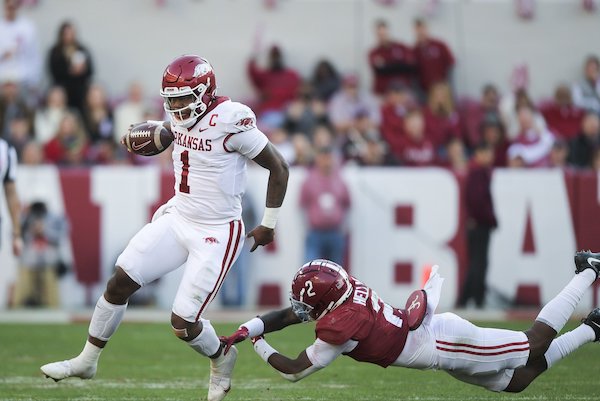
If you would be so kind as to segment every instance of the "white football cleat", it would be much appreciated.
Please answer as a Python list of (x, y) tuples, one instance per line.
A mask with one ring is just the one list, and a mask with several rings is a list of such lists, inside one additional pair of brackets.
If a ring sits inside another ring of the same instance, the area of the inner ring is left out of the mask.
[(226, 355), (222, 355), (217, 358), (210, 360), (211, 368), (208, 397), (208, 401), (221, 401), (227, 394), (231, 387), (231, 379), (232, 373), (237, 357), (237, 350), (235, 346), (232, 346)]
[(44, 365), (40, 368), (43, 374), (47, 377), (57, 381), (70, 377), (78, 377), (82, 379), (90, 379), (94, 377), (97, 369), (97, 365), (88, 366), (84, 366), (74, 358), (69, 360), (55, 362)]

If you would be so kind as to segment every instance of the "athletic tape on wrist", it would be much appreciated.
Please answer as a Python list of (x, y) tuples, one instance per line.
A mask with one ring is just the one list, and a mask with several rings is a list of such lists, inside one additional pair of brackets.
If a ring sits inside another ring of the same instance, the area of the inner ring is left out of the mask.
[(240, 328), (245, 327), (248, 331), (248, 337), (250, 338), (258, 336), (264, 333), (264, 323), (260, 318), (256, 317), (252, 319), (241, 325)]
[(271, 208), (267, 207), (266, 206), (261, 224), (261, 225), (268, 228), (274, 229), (276, 225), (280, 209), (279, 207), (275, 208)]
[(272, 347), (263, 339), (258, 339), (254, 344), (254, 349), (257, 354), (266, 362), (268, 363), (268, 358), (273, 354), (278, 352)]

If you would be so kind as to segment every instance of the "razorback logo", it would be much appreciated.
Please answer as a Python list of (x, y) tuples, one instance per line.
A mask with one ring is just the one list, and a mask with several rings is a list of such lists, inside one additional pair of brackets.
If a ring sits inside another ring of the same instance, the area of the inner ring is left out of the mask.
[(219, 241), (214, 237), (205, 237), (205, 243), (210, 244), (219, 244)]
[(241, 126), (248, 127), (254, 126), (254, 119), (252, 118), (243, 118), (236, 123), (237, 126)]

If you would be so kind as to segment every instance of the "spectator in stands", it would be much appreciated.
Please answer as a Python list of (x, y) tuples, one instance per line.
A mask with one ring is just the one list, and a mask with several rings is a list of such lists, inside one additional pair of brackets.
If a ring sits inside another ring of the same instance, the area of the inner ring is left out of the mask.
[(114, 112), (114, 122), (113, 137), (115, 143), (119, 143), (121, 138), (128, 130), (133, 121), (145, 121), (144, 117), (147, 107), (145, 101), (143, 88), (140, 82), (134, 81), (129, 86), (126, 99), (115, 107)]
[(492, 147), (494, 154), (494, 167), (507, 167), (507, 153), (509, 145), (508, 141), (506, 139), (504, 127), (498, 116), (488, 115), (481, 123), (479, 128), (480, 130), (481, 143), (482, 142)]
[(75, 28), (71, 22), (65, 21), (60, 26), (57, 39), (50, 51), (48, 60), (50, 72), (54, 85), (62, 86), (66, 90), (69, 106), (77, 109), (82, 112), (87, 92), (94, 73), (94, 68), (91, 54), (87, 48), (79, 42)]
[(342, 88), (332, 98), (328, 107), (330, 120), (338, 134), (342, 134), (348, 132), (354, 125), (356, 117), (359, 113), (366, 113), (374, 127), (379, 125), (381, 120), (378, 100), (369, 93), (360, 90), (358, 77), (352, 73), (344, 77)]
[(308, 231), (306, 239), (305, 260), (312, 260), (316, 258), (325, 258), (340, 263), (344, 263), (345, 245), (345, 238), (344, 225), (347, 213), (351, 205), (348, 189), (337, 167), (333, 149), (329, 147), (317, 148), (314, 167), (310, 170), (301, 188), (300, 199), (300, 207), (307, 213)]
[(425, 122), (427, 137), (433, 144), (436, 150), (438, 159), (443, 160), (447, 160), (445, 147), (452, 138), (462, 138), (461, 131), (461, 123), (459, 115), (455, 108), (450, 86), (445, 82), (439, 82), (431, 86), (427, 104), (423, 111)]
[(578, 134), (581, 126), (581, 122), (585, 113), (584, 110), (576, 106), (573, 102), (570, 88), (566, 84), (562, 84), (556, 87), (554, 97), (554, 101), (543, 105), (540, 110), (549, 128), (556, 135), (566, 140), (570, 140)]
[(13, 303), (13, 307), (32, 306), (46, 306), (55, 308), (59, 306), (58, 274), (66, 270), (65, 263), (61, 253), (61, 243), (65, 240), (68, 231), (66, 220), (61, 216), (49, 212), (45, 203), (37, 200), (31, 204), (24, 216), (22, 227), (24, 242), (23, 252), (21, 257), (18, 278), (16, 284)]
[(313, 138), (313, 144), (315, 148), (322, 148), (331, 147), (336, 154), (339, 149), (336, 148), (336, 144), (334, 138), (334, 136), (329, 126), (323, 124), (318, 126), (315, 130)]
[(92, 84), (88, 90), (82, 112), (83, 121), (85, 129), (90, 140), (94, 144), (101, 140), (113, 141), (113, 132), (114, 128), (113, 115), (104, 89), (99, 84)]
[[(0, 22), (0, 79), (4, 79), (8, 76), (15, 77), (18, 85), (28, 94), (34, 93), (39, 82), (40, 74), (40, 58), (36, 28), (31, 20), (25, 17), (17, 15), (21, 4), (21, 0), (4, 0), (4, 14)], [(36, 99), (27, 99), (29, 104)]]
[(43, 106), (36, 109), (35, 116), (35, 139), (43, 144), (47, 143), (54, 135), (57, 131), (59, 125), (63, 118), (69, 111), (67, 104), (67, 97), (64, 88), (58, 86), (54, 86), (49, 89)]
[(572, 90), (574, 103), (578, 106), (586, 110), (590, 110), (600, 114), (600, 59), (594, 55), (590, 55), (586, 60), (584, 66), (584, 78), (578, 83), (573, 86)]
[(458, 174), (463, 174), (467, 172), (469, 162), (466, 150), (462, 140), (459, 138), (452, 138), (446, 146), (447, 159), (444, 164), (445, 165), (454, 172)]
[(557, 168), (564, 169), (568, 167), (568, 163), (569, 149), (567, 141), (561, 138), (557, 138), (554, 143), (551, 149), (549, 157), (549, 167), (553, 168)]
[[(289, 165), (294, 165), (296, 162), (296, 151), (294, 145), (290, 136), (287, 130), (283, 128), (276, 128), (271, 131), (268, 136), (270, 141), (278, 150)], [(300, 133), (299, 136), (304, 136), (304, 134)]]
[(17, 152), (17, 155), (19, 159), (22, 157), (22, 151), (24, 147), (33, 137), (33, 133), (30, 126), (29, 120), (23, 116), (19, 115), (12, 119), (9, 129), (8, 137), (8, 141), (13, 145)]
[(294, 161), (293, 165), (298, 166), (310, 166), (314, 159), (314, 150), (309, 139), (305, 135), (301, 134), (294, 134), (291, 139), (294, 151)]
[(507, 167), (514, 169), (521, 169), (527, 167), (527, 166), (522, 155), (521, 156), (522, 150), (521, 148), (513, 148), (509, 153), (507, 150)]
[(375, 25), (375, 29), (377, 40), (376, 46), (369, 53), (369, 63), (373, 72), (374, 78), (374, 93), (378, 95), (384, 95), (391, 83), (398, 82), (410, 87), (413, 85), (414, 77), (416, 70), (416, 61), (412, 49), (408, 46), (400, 42), (391, 39), (387, 22), (383, 20), (378, 20)]
[(404, 121), (404, 130), (405, 134), (399, 148), (400, 152), (394, 154), (401, 164), (408, 166), (430, 166), (436, 164), (436, 155), (435, 148), (432, 142), (425, 133), (425, 124), (423, 116), (421, 112), (415, 109), (406, 115)]
[(401, 152), (402, 143), (405, 135), (404, 130), (404, 119), (408, 112), (416, 107), (415, 103), (409, 90), (406, 86), (400, 83), (394, 82), (388, 87), (381, 109), (381, 132), (383, 140), (385, 141), (391, 153), (398, 156)]
[(85, 162), (88, 149), (88, 141), (83, 126), (76, 114), (69, 112), (63, 118), (55, 135), (44, 147), (45, 160), (54, 164), (69, 166), (75, 166), (83, 164)]
[(540, 167), (547, 166), (549, 162), (549, 155), (556, 138), (551, 132), (546, 129), (540, 129), (535, 126), (534, 111), (529, 105), (524, 104), (518, 110), (518, 118), (520, 129), (520, 133), (508, 149), (508, 155), (509, 159), (513, 159), (518, 156), (522, 159), (526, 167)]
[(449, 82), (451, 77), (451, 72), (455, 62), (452, 53), (446, 44), (440, 40), (430, 37), (426, 22), (422, 19), (416, 19), (414, 22), (414, 28), (416, 39), (414, 50), (417, 66), (417, 71), (420, 85), (424, 94), (429, 92), (432, 86), (438, 82)]
[(33, 128), (34, 120), (34, 111), (28, 105), (25, 99), (21, 94), (19, 84), (15, 76), (5, 76), (4, 80), (0, 80), (0, 138), (8, 139), (11, 123), (14, 118), (26, 118), (29, 122), (29, 126)]
[(465, 143), (470, 149), (474, 149), (483, 139), (481, 136), (481, 124), (486, 120), (500, 120), (499, 104), (500, 96), (498, 90), (495, 85), (489, 83), (483, 86), (480, 99), (476, 102), (466, 100), (462, 102), (460, 109), (460, 114), (463, 130)]
[(340, 75), (332, 63), (328, 59), (323, 59), (318, 62), (313, 71), (312, 77), (310, 81), (314, 91), (314, 94), (317, 98), (326, 103), (329, 101), (333, 94), (339, 90), (341, 86), (341, 79)]
[(600, 117), (594, 111), (588, 111), (583, 118), (581, 128), (579, 135), (572, 139), (569, 144), (569, 163), (577, 167), (584, 168), (590, 168), (595, 160), (598, 149), (600, 149)]
[(521, 129), (518, 110), (523, 106), (525, 106), (531, 110), (534, 126), (538, 131), (547, 130), (547, 124), (542, 114), (536, 109), (534, 104), (525, 88), (521, 88), (504, 96), (501, 100), (499, 108), (508, 141), (513, 141), (521, 133)]
[(486, 278), (488, 263), (488, 256), (490, 237), (492, 230), (497, 227), (497, 222), (491, 192), (491, 177), (494, 151), (488, 144), (482, 143), (476, 147), (470, 164), (465, 186), (465, 199), (467, 218), (466, 222), (467, 234), (468, 270), (457, 305), (464, 308), (472, 298), (476, 307), (481, 309), (484, 305), (486, 292)]
[(289, 132), (302, 133), (312, 138), (315, 129), (319, 124), (328, 124), (327, 109), (325, 103), (319, 99), (315, 97), (311, 85), (303, 84), (295, 99), (290, 103), (286, 109), (284, 126)]
[(392, 160), (389, 160), (385, 145), (380, 139), (380, 134), (368, 111), (366, 110), (358, 110), (352, 123), (351, 127), (340, 136), (338, 132), (338, 138), (341, 139), (341, 149), (346, 160), (352, 160), (361, 165), (377, 166), (390, 164)]
[(22, 157), (20, 160), (21, 164), (26, 165), (35, 166), (44, 164), (44, 154), (42, 146), (37, 141), (33, 140), (26, 143), (22, 151)]
[[(0, 179), (2, 182), (7, 208), (9, 212), (11, 224), (11, 237), (12, 251), (14, 256), (20, 256), (23, 247), (22, 234), (20, 224), (20, 220), (21, 208), (19, 199), (16, 188), (16, 182), (18, 160), (15, 149), (0, 137)], [(3, 222), (0, 215), (0, 223)]]
[(288, 103), (294, 99), (300, 87), (301, 81), (299, 74), (294, 70), (286, 66), (281, 49), (277, 46), (273, 46), (269, 49), (267, 68), (260, 68), (257, 64), (256, 55), (253, 55), (248, 62), (247, 70), (251, 81), (258, 93), (259, 99), (257, 106), (255, 109), (265, 124), (274, 127), (279, 126), (283, 121), (283, 112)]

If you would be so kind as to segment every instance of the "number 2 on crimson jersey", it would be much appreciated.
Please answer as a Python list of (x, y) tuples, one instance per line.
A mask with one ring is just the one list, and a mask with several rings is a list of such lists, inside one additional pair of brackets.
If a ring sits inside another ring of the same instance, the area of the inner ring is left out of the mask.
[(179, 187), (179, 191), (183, 193), (190, 193), (190, 188), (188, 184), (189, 164), (189, 152), (186, 150), (180, 154), (180, 159), (182, 163), (182, 167), (181, 178)]

